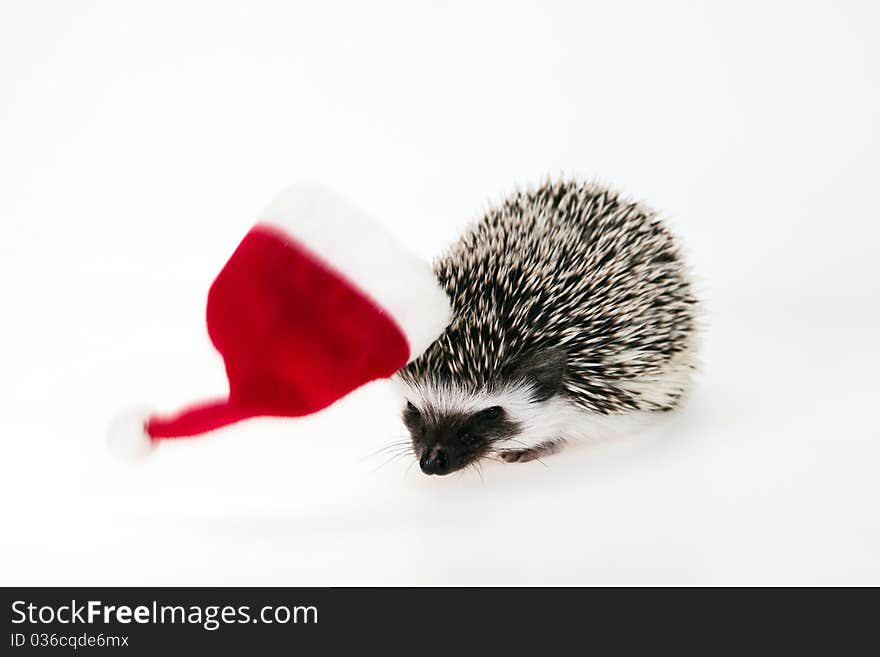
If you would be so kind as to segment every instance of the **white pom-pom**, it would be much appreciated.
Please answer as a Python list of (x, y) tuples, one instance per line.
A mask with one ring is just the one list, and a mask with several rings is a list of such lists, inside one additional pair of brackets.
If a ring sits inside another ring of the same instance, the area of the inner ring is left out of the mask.
[(155, 447), (155, 441), (146, 433), (145, 424), (151, 414), (150, 410), (139, 408), (128, 410), (120, 414), (111, 422), (108, 433), (108, 448), (115, 456), (127, 460), (143, 459), (151, 453)]

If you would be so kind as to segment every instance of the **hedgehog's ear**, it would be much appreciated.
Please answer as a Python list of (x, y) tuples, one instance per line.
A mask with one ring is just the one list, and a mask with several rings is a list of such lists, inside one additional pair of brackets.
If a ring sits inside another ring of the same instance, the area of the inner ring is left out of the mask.
[(530, 354), (522, 361), (516, 364), (511, 377), (524, 380), (533, 386), (533, 401), (545, 401), (559, 392), (561, 388), (563, 376), (565, 371), (566, 355), (562, 349), (548, 348)]

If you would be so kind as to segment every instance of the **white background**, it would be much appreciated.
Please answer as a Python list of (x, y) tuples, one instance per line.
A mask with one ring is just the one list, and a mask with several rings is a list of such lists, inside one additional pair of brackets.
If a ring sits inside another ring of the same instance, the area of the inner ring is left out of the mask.
[[(880, 584), (880, 436), (875, 411), (880, 385), (878, 238), (880, 234), (880, 84), (876, 2), (351, 3), (0, 2), (0, 493), (0, 584), (130, 584)], [(396, 398), (385, 382), (368, 386), (320, 415), (301, 420), (257, 420), (199, 440), (163, 445), (150, 461), (132, 466), (109, 459), (103, 441), (109, 418), (134, 401), (164, 409), (225, 391), (222, 363), (208, 342), (202, 317), (208, 285), (265, 203), (286, 183), (306, 179), (330, 183), (427, 258), (436, 253), (485, 207), (515, 187), (561, 173), (603, 180), (661, 209), (688, 247), (708, 305), (704, 369), (687, 410), (640, 436), (522, 465), (486, 464), (483, 476), (424, 477), (404, 459), (387, 464), (372, 452), (403, 435)]]

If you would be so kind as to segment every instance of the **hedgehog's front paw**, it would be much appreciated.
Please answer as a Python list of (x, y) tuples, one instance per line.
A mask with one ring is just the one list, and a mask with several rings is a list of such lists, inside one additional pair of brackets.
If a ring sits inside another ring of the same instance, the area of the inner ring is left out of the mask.
[(530, 448), (520, 449), (510, 449), (502, 450), (498, 452), (499, 457), (506, 462), (510, 463), (517, 462), (526, 462), (539, 459), (542, 457), (551, 455), (561, 450), (564, 443), (561, 439), (556, 441), (547, 441)]
[(532, 455), (533, 449), (521, 449), (517, 450), (505, 450), (498, 453), (499, 457), (504, 461), (509, 463), (533, 460), (538, 455)]

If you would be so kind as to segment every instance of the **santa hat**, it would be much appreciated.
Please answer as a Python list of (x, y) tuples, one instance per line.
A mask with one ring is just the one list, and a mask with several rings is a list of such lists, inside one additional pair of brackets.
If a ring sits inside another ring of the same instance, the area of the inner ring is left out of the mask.
[(111, 429), (111, 447), (118, 453), (135, 456), (149, 452), (158, 440), (194, 436), (255, 416), (302, 416), (322, 409), (367, 382), (390, 376), (425, 350), (442, 333), (450, 319), (449, 300), (427, 264), (402, 248), (381, 228), (343, 200), (321, 187), (300, 185), (286, 189), (262, 213), (257, 224), (249, 231), (210, 287), (206, 315), (209, 337), (224, 359), (229, 383), (228, 398), (194, 404), (170, 415), (128, 414), (118, 417)]

